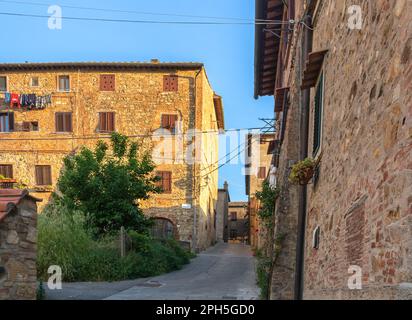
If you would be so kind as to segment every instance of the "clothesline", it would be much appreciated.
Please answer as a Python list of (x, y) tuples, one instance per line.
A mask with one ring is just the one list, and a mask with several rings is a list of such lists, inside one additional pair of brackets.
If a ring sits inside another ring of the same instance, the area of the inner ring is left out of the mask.
[(2, 104), (8, 106), (13, 109), (37, 110), (43, 110), (52, 103), (52, 98), (50, 94), (46, 95), (37, 95), (32, 93), (28, 94), (19, 94), (11, 92), (5, 92)]

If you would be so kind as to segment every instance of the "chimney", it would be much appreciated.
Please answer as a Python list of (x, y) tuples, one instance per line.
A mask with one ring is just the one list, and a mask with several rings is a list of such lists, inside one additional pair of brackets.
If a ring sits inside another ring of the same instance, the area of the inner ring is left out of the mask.
[(226, 190), (227, 192), (228, 188), (228, 184), (226, 180), (224, 183), (224, 190)]
[(151, 63), (154, 64), (159, 64), (159, 59), (151, 59)]

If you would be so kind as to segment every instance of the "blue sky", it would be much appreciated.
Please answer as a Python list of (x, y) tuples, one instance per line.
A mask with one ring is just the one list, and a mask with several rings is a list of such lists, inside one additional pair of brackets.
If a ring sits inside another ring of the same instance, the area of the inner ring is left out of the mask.
[[(247, 128), (264, 126), (258, 118), (273, 118), (273, 99), (269, 98), (254, 100), (253, 95), (254, 35), (254, 25), (171, 25), (135, 24), (64, 20), (62, 30), (48, 30), (47, 19), (22, 17), (0, 16), (3, 26), (8, 26), (2, 34), (3, 48), (0, 52), (0, 62), (91, 61), (147, 61), (154, 58), (164, 61), (188, 61), (203, 62), (214, 90), (223, 97), (226, 128)], [(184, 0), (159, 0), (155, 1), (137, 0), (98, 1), (94, 0), (59, 1), (27, 0), (27, 2), (88, 7), (151, 12), (254, 19), (254, 0), (206, 0), (202, 1)], [(113, 19), (168, 20), (185, 20), (202, 21), (198, 18), (183, 18), (97, 11), (63, 8), (63, 16), (92, 17)], [(246, 200), (242, 164), (224, 166), (219, 172), (219, 185), (223, 186), (223, 181), (228, 180), (232, 200)], [(47, 6), (13, 4), (0, 1), (0, 12), (14, 12), (47, 15)], [(220, 150), (220, 157), (224, 156), (229, 150)]]

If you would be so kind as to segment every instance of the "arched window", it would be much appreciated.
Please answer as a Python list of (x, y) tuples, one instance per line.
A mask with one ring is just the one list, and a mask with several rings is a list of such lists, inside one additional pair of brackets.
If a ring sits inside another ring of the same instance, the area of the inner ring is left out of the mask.
[(169, 220), (164, 218), (155, 218), (154, 220), (154, 224), (151, 230), (152, 237), (158, 239), (173, 239), (175, 236), (175, 227), (173, 223)]

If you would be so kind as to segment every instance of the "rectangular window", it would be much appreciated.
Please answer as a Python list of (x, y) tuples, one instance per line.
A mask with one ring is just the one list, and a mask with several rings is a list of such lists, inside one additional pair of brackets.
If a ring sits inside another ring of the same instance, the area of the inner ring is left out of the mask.
[(58, 77), (58, 90), (61, 92), (69, 92), (70, 90), (70, 77), (66, 75), (63, 75)]
[(115, 75), (100, 75), (100, 91), (115, 91)]
[(260, 167), (258, 171), (258, 178), (261, 179), (265, 179), (266, 177), (266, 167)]
[(14, 113), (10, 112), (6, 112), (8, 113), (0, 113), (0, 132), (13, 132), (14, 130)]
[(55, 114), (55, 124), (56, 132), (72, 132), (72, 113), (70, 112), (59, 112)]
[(39, 78), (37, 77), (32, 77), (30, 81), (30, 86), (33, 87), (39, 87)]
[(0, 91), (4, 92), (7, 91), (7, 77), (3, 76), (0, 76)]
[(171, 193), (172, 189), (172, 173), (168, 171), (160, 171), (155, 174), (161, 179), (157, 182), (157, 186), (162, 189), (163, 193)]
[(232, 212), (231, 211), (230, 216), (231, 221), (237, 221), (237, 212)]
[(99, 132), (114, 132), (115, 130), (115, 113), (113, 112), (100, 112), (99, 115)]
[(314, 126), (313, 149), (313, 157), (315, 158), (320, 150), (321, 146), (322, 127), (323, 117), (323, 106), (324, 84), (324, 76), (322, 71), (320, 76), (318, 85), (316, 91), (315, 101), (314, 116)]
[(178, 90), (178, 76), (176, 75), (165, 75), (163, 79), (163, 91), (168, 92), (177, 92)]
[(36, 185), (41, 186), (48, 186), (52, 185), (51, 166), (47, 165), (36, 165), (35, 167), (35, 171)]
[(32, 122), (23, 122), (22, 125), (22, 131), (26, 132), (35, 131), (39, 131), (39, 128), (37, 120)]
[(8, 165), (0, 164), (0, 176), (2, 176), (6, 178), (11, 179), (13, 178), (13, 167), (12, 165)]
[(176, 115), (162, 115), (161, 126), (161, 128), (169, 130), (172, 134), (175, 134), (176, 130), (176, 123), (178, 120), (178, 116)]

